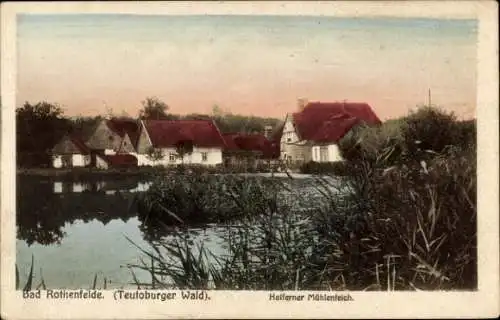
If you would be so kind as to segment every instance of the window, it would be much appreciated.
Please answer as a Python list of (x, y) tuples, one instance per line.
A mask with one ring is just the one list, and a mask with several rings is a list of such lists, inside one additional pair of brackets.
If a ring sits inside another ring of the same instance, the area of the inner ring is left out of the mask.
[(72, 155), (64, 155), (61, 157), (62, 163), (62, 167), (67, 168), (72, 167)]
[(208, 160), (208, 154), (207, 152), (203, 152), (201, 153), (202, 159), (202, 161), (205, 162)]
[(169, 161), (171, 162), (175, 162), (176, 158), (176, 154), (174, 153), (170, 153), (169, 156)]
[(328, 160), (328, 148), (327, 146), (323, 146), (321, 147), (320, 148), (320, 162), (327, 162)]

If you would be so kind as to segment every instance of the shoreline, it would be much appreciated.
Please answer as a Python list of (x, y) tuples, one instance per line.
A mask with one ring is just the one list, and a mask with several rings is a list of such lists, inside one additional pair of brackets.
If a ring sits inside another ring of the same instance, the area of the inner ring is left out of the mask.
[[(52, 178), (76, 180), (91, 180), (105, 178), (112, 179), (135, 178), (147, 179), (152, 178), (161, 174), (165, 174), (175, 172), (175, 168), (145, 167), (138, 167), (134, 168), (119, 169), (115, 168), (109, 169), (83, 168), (62, 169), (50, 168), (16, 168), (16, 176), (19, 178)], [(255, 177), (274, 178), (282, 178), (304, 179), (322, 175), (309, 174), (290, 171), (288, 173), (284, 172), (248, 172), (220, 171), (207, 169), (205, 173), (216, 175), (229, 175)]]

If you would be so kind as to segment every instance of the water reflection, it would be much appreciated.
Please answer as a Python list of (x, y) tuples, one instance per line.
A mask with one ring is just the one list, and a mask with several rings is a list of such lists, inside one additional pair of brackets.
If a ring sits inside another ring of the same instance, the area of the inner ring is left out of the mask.
[[(60, 181), (49, 179), (42, 180), (29, 177), (18, 177), (17, 186), (17, 249), (16, 264), (19, 269), (21, 283), (26, 283), (31, 264), (31, 255), (35, 260), (35, 278), (39, 283), (41, 268), (47, 286), (51, 288), (87, 288), (91, 285), (94, 275), (98, 274), (102, 282), (103, 276), (107, 278), (109, 288), (135, 288), (130, 270), (124, 266), (131, 264), (141, 264), (141, 251), (125, 238), (132, 240), (136, 245), (145, 250), (151, 250), (151, 244), (171, 235), (173, 231), (160, 225), (145, 224), (136, 217), (135, 198), (138, 192), (146, 191), (151, 184), (147, 182), (128, 179), (116, 181)], [(217, 235), (220, 231), (214, 226), (207, 229), (190, 229), (189, 233), (193, 241), (200, 241), (209, 246), (213, 252), (218, 252)], [(135, 270), (136, 275), (141, 282), (151, 281), (149, 273)]]
[(136, 215), (134, 208), (134, 191), (146, 188), (143, 182), (139, 187), (137, 181), (110, 181), (80, 182), (46, 181), (23, 177), (17, 182), (17, 239), (26, 241), (28, 245), (35, 243), (46, 245), (60, 243), (65, 234), (63, 228), (80, 220), (85, 223), (95, 219), (105, 225), (116, 218), (125, 222)]

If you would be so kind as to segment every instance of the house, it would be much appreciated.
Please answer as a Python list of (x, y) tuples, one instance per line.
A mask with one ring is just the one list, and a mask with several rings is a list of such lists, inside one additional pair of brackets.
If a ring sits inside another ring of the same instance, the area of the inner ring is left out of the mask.
[(223, 163), (222, 153), (226, 146), (225, 142), (220, 132), (215, 123), (211, 120), (141, 120), (139, 134), (137, 141), (135, 153), (130, 153), (137, 157), (139, 166), (150, 165), (161, 165), (166, 166), (170, 165), (185, 164), (216, 165)]
[(137, 121), (132, 119), (105, 119), (100, 122), (86, 141), (87, 146), (94, 152), (97, 154), (113, 155), (119, 153), (128, 153), (135, 152), (135, 144), (136, 144), (139, 132), (139, 125)]
[(83, 167), (89, 166), (91, 162), (90, 150), (81, 139), (69, 135), (65, 135), (53, 148), (51, 152), (52, 154), (52, 166), (55, 168), (60, 168)]
[(280, 159), (290, 162), (306, 162), (310, 161), (321, 162), (330, 162), (341, 161), (342, 157), (339, 149), (337, 145), (338, 141), (356, 125), (363, 123), (370, 125), (380, 124), (381, 122), (368, 104), (364, 103), (342, 102), (325, 103), (323, 102), (311, 102), (300, 108), (299, 112), (288, 114), (285, 120), (281, 131), (280, 148)]
[(270, 160), (279, 158), (279, 144), (272, 140), (268, 139), (266, 135), (260, 134), (227, 133), (223, 135), (227, 147), (226, 148), (223, 155), (226, 163), (227, 164), (235, 163), (243, 161), (245, 162), (261, 160)]
[(101, 169), (116, 168), (125, 168), (134, 167), (138, 166), (138, 158), (131, 154), (115, 154), (111, 155), (96, 155), (96, 167)]

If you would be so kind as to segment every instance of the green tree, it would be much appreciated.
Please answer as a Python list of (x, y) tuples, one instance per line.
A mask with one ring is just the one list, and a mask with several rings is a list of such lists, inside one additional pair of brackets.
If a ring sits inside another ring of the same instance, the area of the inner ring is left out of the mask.
[(161, 150), (163, 149), (157, 149), (153, 147), (150, 147), (147, 151), (146, 157), (151, 161), (155, 162), (164, 159), (165, 156), (163, 151)]
[(169, 106), (164, 102), (155, 97), (147, 97), (142, 103), (142, 108), (139, 115), (140, 119), (153, 120), (171, 120), (177, 117), (168, 114)]
[(191, 154), (193, 151), (194, 146), (193, 145), (193, 141), (189, 140), (179, 140), (175, 145), (177, 154), (181, 159), (182, 164), (184, 164), (184, 156), (188, 154)]
[(18, 158), (18, 165), (25, 167), (31, 167), (50, 166), (51, 162), (50, 149), (67, 133), (71, 130), (71, 124), (70, 120), (64, 117), (62, 108), (56, 104), (52, 104), (47, 102), (39, 102), (35, 104), (25, 102), (23, 106), (16, 109), (16, 142), (16, 146)]

